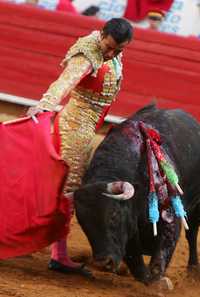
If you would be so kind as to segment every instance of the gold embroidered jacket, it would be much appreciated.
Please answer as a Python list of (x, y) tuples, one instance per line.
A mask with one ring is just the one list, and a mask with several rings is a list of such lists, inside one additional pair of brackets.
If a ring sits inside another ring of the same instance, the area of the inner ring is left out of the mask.
[(52, 83), (47, 91), (43, 96), (38, 105), (40, 107), (47, 110), (54, 110), (56, 106), (65, 96), (69, 95), (69, 100), (60, 113), (59, 118), (59, 131), (61, 138), (61, 153), (62, 157), (69, 166), (69, 173), (65, 187), (64, 192), (72, 191), (81, 184), (81, 179), (84, 173), (91, 147), (91, 143), (95, 133), (96, 126), (106, 107), (109, 107), (111, 103), (114, 99), (119, 89), (121, 78), (121, 70), (122, 68), (120, 56), (104, 63), (99, 43), (100, 32), (95, 31), (88, 36), (81, 38), (71, 47), (62, 63), (64, 70), (58, 79)]

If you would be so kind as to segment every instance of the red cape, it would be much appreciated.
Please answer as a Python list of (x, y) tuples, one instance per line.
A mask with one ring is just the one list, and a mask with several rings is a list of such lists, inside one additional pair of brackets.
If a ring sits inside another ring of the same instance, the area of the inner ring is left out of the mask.
[(61, 11), (74, 14), (78, 15), (79, 14), (72, 2), (69, 0), (59, 0), (59, 2), (56, 9), (59, 11)]
[(30, 119), (25, 119), (9, 124), (0, 123), (0, 138), (1, 144), (0, 167), (1, 178), (0, 181), (0, 215), (1, 219), (0, 230), (0, 259), (5, 259), (11, 257), (27, 254), (38, 250), (46, 246), (65, 235), (67, 231), (68, 210), (64, 205), (65, 201), (61, 200), (61, 192), (63, 181), (67, 173), (66, 167), (55, 150), (50, 133), (50, 123), (51, 113), (44, 113), (38, 117), (40, 122), (37, 124)]
[(169, 10), (173, 2), (173, 0), (128, 0), (128, 2), (125, 13), (124, 17), (125, 17), (130, 20), (135, 21), (140, 21), (146, 17), (149, 11), (165, 11), (165, 12)]

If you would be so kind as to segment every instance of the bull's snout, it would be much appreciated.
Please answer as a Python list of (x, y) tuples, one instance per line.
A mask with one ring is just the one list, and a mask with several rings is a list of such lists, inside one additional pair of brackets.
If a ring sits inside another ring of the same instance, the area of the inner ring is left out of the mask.
[(110, 256), (102, 257), (98, 257), (98, 256), (94, 258), (94, 265), (99, 268), (103, 270), (109, 271), (115, 273), (117, 273), (119, 268), (119, 263), (114, 259), (112, 255), (108, 255)]

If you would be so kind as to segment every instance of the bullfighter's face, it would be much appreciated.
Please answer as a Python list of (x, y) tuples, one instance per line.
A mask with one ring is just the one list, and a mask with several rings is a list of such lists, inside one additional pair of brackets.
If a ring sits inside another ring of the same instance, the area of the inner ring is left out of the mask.
[(102, 32), (100, 42), (100, 46), (104, 59), (104, 61), (107, 61), (114, 58), (116, 56), (120, 54), (127, 45), (128, 45), (129, 41), (126, 41), (121, 43), (117, 43), (113, 38), (111, 35), (104, 36)]

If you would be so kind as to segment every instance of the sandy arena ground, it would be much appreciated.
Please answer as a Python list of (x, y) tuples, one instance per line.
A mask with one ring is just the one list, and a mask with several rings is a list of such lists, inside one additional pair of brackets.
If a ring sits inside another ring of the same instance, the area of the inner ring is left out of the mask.
[[(91, 297), (167, 297), (200, 297), (200, 274), (188, 275), (186, 268), (187, 264), (188, 254), (187, 243), (184, 237), (184, 232), (183, 232), (170, 265), (167, 271), (167, 275), (172, 281), (175, 288), (171, 291), (162, 290), (156, 286), (146, 286), (138, 282), (126, 271), (121, 276), (97, 270), (92, 264), (90, 247), (82, 231), (74, 218), (71, 227), (71, 231), (69, 243), (69, 251), (72, 258), (78, 262), (86, 262), (88, 267), (92, 270), (96, 280), (89, 280), (77, 275), (63, 275), (48, 270), (47, 267), (50, 252), (48, 248), (34, 254), (25, 257), (21, 257), (0, 262), (0, 297)], [(97, 136), (95, 147), (102, 139), (102, 136)], [(7, 113), (4, 118), (8, 120)], [(200, 245), (200, 235), (199, 237), (199, 247)]]
[(127, 272), (120, 276), (109, 273), (96, 270), (91, 261), (91, 251), (88, 242), (76, 221), (74, 217), (70, 236), (69, 251), (72, 257), (76, 261), (84, 261), (93, 272), (96, 280), (89, 280), (81, 276), (73, 275), (67, 276), (47, 270), (47, 265), (49, 257), (49, 248), (28, 256), (22, 257), (0, 262), (0, 297), (8, 297), (12, 296), (19, 297), (109, 297), (163, 297), (167, 296), (172, 297), (200, 297), (200, 276), (189, 276), (186, 271), (187, 257), (187, 244), (183, 233), (182, 235), (170, 266), (166, 274), (171, 278), (174, 285), (174, 290), (169, 292), (158, 288), (157, 286), (146, 286), (138, 282)]

